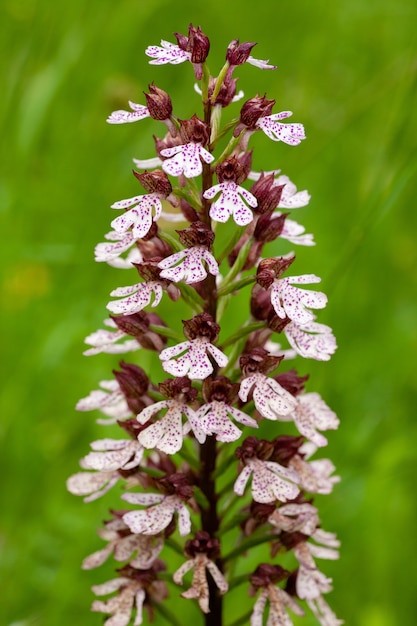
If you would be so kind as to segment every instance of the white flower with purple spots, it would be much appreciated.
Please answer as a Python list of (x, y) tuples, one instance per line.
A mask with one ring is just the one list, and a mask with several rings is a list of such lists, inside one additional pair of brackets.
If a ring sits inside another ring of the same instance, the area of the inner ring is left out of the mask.
[(149, 63), (154, 65), (171, 64), (179, 64), (191, 59), (191, 53), (183, 50), (177, 45), (161, 39), (161, 46), (148, 46), (145, 51), (145, 54), (152, 59)]
[(91, 443), (92, 452), (86, 455), (80, 462), (81, 468), (99, 471), (113, 471), (119, 469), (124, 469), (128, 470), (137, 467), (140, 463), (143, 457), (144, 448), (137, 440), (118, 440), (109, 438), (105, 438)]
[(250, 626), (263, 626), (264, 622), (263, 615), (265, 611), (267, 601), (269, 601), (269, 612), (267, 622), (267, 626), (292, 626), (293, 624), (287, 613), (286, 608), (290, 608), (295, 615), (303, 616), (304, 612), (289, 594), (282, 589), (270, 583), (261, 593), (255, 603), (250, 620)]
[(301, 488), (311, 493), (317, 493), (326, 495), (332, 492), (334, 484), (340, 483), (340, 477), (336, 475), (332, 475), (335, 470), (334, 464), (328, 459), (320, 459), (312, 461), (308, 461), (295, 454), (288, 465), (295, 470), (299, 477), (299, 483)]
[(252, 474), (251, 494), (254, 500), (260, 503), (269, 503), (277, 500), (283, 502), (296, 498), (300, 491), (297, 485), (299, 478), (297, 472), (293, 469), (284, 467), (277, 463), (268, 461), (262, 461), (258, 459), (249, 459), (234, 484), (234, 490), (237, 495), (243, 495), (248, 481)]
[[(138, 435), (139, 442), (147, 449), (157, 449), (168, 454), (174, 454), (182, 448), (183, 440), (184, 436), (192, 429), (199, 443), (204, 443), (206, 436), (204, 432), (199, 428), (195, 418), (195, 411), (190, 407), (183, 403), (173, 399), (158, 402), (143, 409), (136, 419), (143, 425), (163, 409), (167, 409), (166, 413), (160, 420), (156, 421), (150, 425)], [(183, 426), (182, 422), (182, 415), (186, 416), (188, 420)]]
[(308, 439), (318, 447), (322, 447), (327, 445), (327, 439), (318, 430), (338, 429), (339, 424), (339, 420), (334, 412), (327, 406), (318, 393), (307, 393), (297, 396), (297, 405), (294, 412), (284, 417), (285, 420), (292, 420), (301, 434)]
[[(106, 528), (97, 530), (100, 538), (108, 542), (106, 546), (102, 549), (97, 551), (85, 558), (82, 564), (82, 569), (87, 570), (93, 569), (103, 564), (113, 552), (115, 560), (121, 562), (129, 561), (130, 565), (138, 569), (149, 569), (163, 548), (163, 539), (159, 536), (156, 537), (130, 533), (128, 528), (122, 519), (116, 519), (111, 522), (106, 524)], [(137, 556), (132, 557), (136, 552)], [(111, 523), (116, 521), (116, 525)]]
[(163, 293), (162, 285), (156, 281), (150, 281), (135, 284), (135, 285), (117, 288), (109, 294), (113, 297), (119, 297), (119, 300), (109, 302), (106, 307), (114, 314), (118, 314), (131, 315), (142, 310), (151, 303), (152, 295), (154, 295), (154, 300), (151, 306), (155, 307), (160, 303)]
[(105, 602), (100, 600), (95, 600), (92, 605), (91, 610), (111, 615), (104, 623), (104, 626), (127, 626), (130, 622), (132, 618), (132, 611), (136, 608), (136, 614), (134, 622), (134, 626), (140, 626), (143, 622), (143, 607), (146, 597), (146, 593), (139, 582), (126, 577), (121, 577), (107, 581), (100, 585), (96, 585), (92, 587), (92, 591), (98, 596), (107, 595), (116, 591), (120, 592)]
[(240, 436), (242, 431), (230, 420), (229, 415), (233, 417), (238, 423), (255, 428), (259, 427), (255, 420), (238, 409), (227, 404), (223, 401), (218, 401), (214, 400), (200, 407), (195, 414), (196, 425), (207, 435), (216, 435), (217, 440), (223, 442), (229, 442), (236, 441)]
[[(212, 357), (219, 367), (225, 367), (228, 362), (228, 358), (217, 347), (213, 345), (204, 337), (198, 337), (195, 339), (186, 341), (165, 349), (159, 355), (162, 362), (162, 366), (165, 371), (176, 377), (188, 376), (192, 380), (203, 380), (212, 374), (214, 370), (213, 365), (210, 360), (208, 354)], [(177, 359), (175, 357), (184, 352), (184, 355)]]
[(145, 118), (150, 117), (150, 113), (147, 107), (143, 105), (137, 104), (133, 102), (129, 101), (129, 105), (133, 112), (122, 110), (113, 111), (106, 121), (111, 124), (122, 124), (135, 122)]
[(212, 254), (203, 246), (195, 246), (173, 254), (158, 263), (158, 267), (162, 269), (160, 276), (175, 282), (183, 281), (187, 284), (192, 284), (204, 280), (207, 276), (207, 272), (204, 266), (203, 261), (207, 264), (208, 270), (213, 276), (219, 274), (219, 268), (216, 260)]
[(283, 189), (278, 207), (282, 208), (293, 209), (307, 206), (311, 197), (307, 190), (297, 192), (297, 188), (293, 182), (285, 175), (279, 175), (274, 181), (274, 186), (285, 185)]
[(322, 597), (321, 595), (316, 598), (312, 599), (307, 599), (307, 603), (309, 607), (315, 616), (319, 623), (323, 626), (341, 626), (345, 621), (338, 619), (334, 613)]
[[(95, 355), (100, 353), (117, 354), (121, 354), (137, 350), (141, 347), (137, 340), (129, 337), (124, 331), (117, 329), (115, 322), (111, 319), (106, 319), (103, 324), (115, 330), (100, 329), (89, 335), (84, 340), (86, 344), (91, 346), (93, 346), (82, 353), (87, 356)], [(122, 342), (118, 343), (121, 339), (125, 340)]]
[(145, 509), (137, 511), (131, 511), (123, 515), (123, 519), (132, 532), (138, 534), (151, 535), (155, 535), (161, 532), (170, 524), (175, 512), (178, 512), (179, 524), (179, 531), (182, 536), (190, 534), (191, 526), (190, 514), (182, 499), (176, 495), (165, 496), (161, 494), (143, 493), (127, 493), (122, 495), (122, 499), (130, 503), (149, 507)]
[[(101, 242), (95, 246), (95, 262), (107, 262), (110, 266), (122, 269), (131, 269), (133, 263), (139, 263), (143, 260), (141, 252), (135, 245), (137, 240), (130, 231), (123, 233), (112, 231), (104, 235), (108, 242)], [(124, 258), (120, 255), (129, 250), (128, 255)]]
[(99, 382), (101, 389), (92, 391), (87, 397), (80, 399), (75, 408), (80, 411), (88, 411), (98, 409), (110, 418), (107, 420), (99, 419), (96, 423), (103, 424), (112, 424), (117, 422), (118, 420), (130, 417), (132, 413), (128, 406), (125, 398), (117, 381), (113, 379)]
[(247, 205), (253, 208), (257, 207), (257, 200), (254, 195), (244, 188), (231, 181), (227, 181), (215, 185), (204, 192), (203, 196), (207, 199), (212, 199), (220, 192), (219, 198), (210, 206), (210, 217), (214, 220), (223, 223), (227, 222), (232, 214), (237, 225), (242, 226), (247, 225), (253, 221), (253, 213)]
[(162, 167), (165, 172), (173, 176), (178, 176), (182, 174), (187, 178), (194, 178), (202, 173), (202, 159), (208, 164), (214, 160), (214, 156), (199, 144), (193, 142), (180, 145), (161, 150), (161, 155), (167, 157), (171, 157), (162, 162)]
[(212, 580), (214, 581), (221, 595), (224, 595), (228, 590), (228, 584), (222, 573), (214, 562), (208, 558), (206, 554), (199, 554), (197, 553), (195, 557), (184, 562), (180, 567), (173, 575), (173, 581), (177, 584), (182, 585), (184, 575), (189, 571), (194, 568), (193, 578), (191, 587), (180, 595), (184, 598), (191, 599), (198, 599), (199, 605), (202, 611), (206, 614), (210, 612), (209, 605), (209, 601), (210, 595), (208, 582), (206, 574), (206, 568), (210, 572)]
[(313, 313), (307, 309), (307, 307), (319, 309), (324, 308), (327, 303), (327, 298), (324, 293), (315, 291), (305, 291), (293, 286), (293, 284), (306, 284), (317, 283), (322, 280), (313, 274), (308, 275), (294, 276), (279, 279), (274, 281), (270, 288), (271, 294), (271, 302), (277, 315), (282, 319), (288, 317), (298, 325), (303, 325), (313, 321), (315, 317)]
[(336, 350), (337, 346), (335, 338), (330, 327), (326, 325), (312, 321), (299, 326), (293, 322), (291, 322), (285, 326), (284, 331), (286, 337), (292, 348), (301, 356), (305, 358), (310, 358), (321, 361), (325, 361), (329, 360)]
[[(315, 245), (314, 239), (312, 234), (305, 233), (305, 228), (301, 225), (295, 221), (287, 218), (286, 217), (283, 228), (279, 236), (282, 238), (287, 240), (296, 245), (313, 246)], [(273, 217), (278, 217), (282, 214), (279, 212), (275, 212)]]
[(242, 380), (240, 384), (239, 395), (240, 399), (245, 402), (248, 400), (249, 393), (253, 388), (253, 398), (256, 408), (263, 417), (272, 420), (279, 420), (281, 415), (286, 415), (295, 409), (297, 402), (295, 398), (274, 379), (258, 372)]
[(110, 206), (111, 208), (118, 209), (126, 209), (132, 207), (123, 214), (114, 219), (111, 223), (112, 228), (117, 232), (122, 234), (132, 227), (132, 234), (135, 239), (141, 238), (146, 236), (150, 229), (153, 221), (157, 221), (161, 214), (162, 210), (161, 200), (157, 194), (147, 194), (142, 196), (137, 196), (119, 201)]
[(285, 111), (268, 116), (261, 117), (256, 123), (256, 126), (264, 132), (268, 137), (274, 141), (281, 141), (289, 145), (299, 145), (305, 137), (304, 125), (297, 123), (292, 123), (288, 124), (279, 122), (281, 120), (291, 116), (293, 112)]
[(317, 530), (319, 523), (319, 518), (317, 508), (307, 502), (301, 504), (288, 504), (281, 506), (272, 513), (268, 518), (269, 523), (280, 530), (288, 532), (300, 532), (308, 536), (312, 536)]
[(91, 446), (93, 450), (79, 462), (83, 469), (96, 471), (80, 472), (70, 477), (67, 482), (67, 488), (72, 494), (86, 496), (83, 501), (90, 502), (99, 498), (109, 491), (121, 477), (118, 470), (123, 469), (128, 470), (137, 467), (142, 459), (144, 450), (138, 441), (126, 440), (116, 440), (109, 438), (92, 442)]

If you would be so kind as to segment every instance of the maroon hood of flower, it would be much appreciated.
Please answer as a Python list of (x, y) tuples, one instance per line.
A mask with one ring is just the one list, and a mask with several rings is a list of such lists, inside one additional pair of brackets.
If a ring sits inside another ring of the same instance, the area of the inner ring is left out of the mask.
[(237, 397), (239, 386), (238, 384), (233, 384), (226, 376), (219, 376), (215, 378), (209, 377), (204, 380), (203, 387), (203, 396), (206, 402), (220, 401), (230, 405), (234, 403)]
[(283, 189), (285, 185), (274, 185), (274, 174), (270, 174), (266, 175), (262, 172), (258, 180), (254, 183), (250, 189), (251, 193), (257, 198), (258, 205), (255, 211), (262, 214), (274, 210), (278, 205), (280, 201)]
[(150, 172), (146, 171), (140, 173), (135, 170), (132, 170), (134, 175), (139, 181), (147, 192), (148, 193), (157, 193), (166, 198), (172, 191), (172, 185), (166, 173), (162, 170), (155, 170)]
[(179, 401), (185, 403), (183, 404), (192, 403), (196, 398), (198, 390), (192, 387), (190, 379), (187, 377), (178, 377), (173, 379), (167, 379), (159, 384), (159, 390), (165, 397)]
[(110, 316), (119, 329), (135, 338), (142, 347), (160, 352), (167, 343), (167, 338), (148, 329), (152, 323), (154, 325), (166, 326), (160, 317), (154, 313), (146, 313), (142, 311), (131, 315), (126, 315)]
[(282, 356), (272, 356), (263, 348), (259, 347), (253, 349), (248, 353), (243, 354), (240, 358), (239, 364), (245, 377), (252, 375), (259, 372), (263, 374), (267, 374), (276, 369), (283, 358)]
[(199, 338), (206, 338), (210, 343), (214, 343), (217, 339), (220, 331), (220, 326), (215, 322), (210, 314), (206, 313), (202, 313), (193, 317), (191, 320), (183, 320), (184, 334), (187, 339), (192, 340)]
[(232, 66), (236, 66), (241, 65), (245, 63), (249, 57), (252, 50), (256, 43), (250, 42), (245, 42), (239, 45), (239, 38), (231, 41), (227, 49), (226, 59)]
[(181, 230), (177, 230), (180, 242), (186, 247), (205, 246), (209, 249), (212, 245), (214, 240), (214, 233), (207, 225), (200, 221), (195, 221), (188, 228)]
[(254, 573), (250, 577), (250, 582), (254, 588), (262, 588), (266, 587), (271, 584), (275, 585), (285, 579), (289, 576), (290, 572), (278, 565), (264, 564), (260, 564), (256, 569)]
[(184, 144), (192, 142), (203, 146), (203, 147), (208, 145), (210, 138), (210, 126), (200, 119), (195, 114), (189, 120), (178, 120), (180, 124), (180, 135)]
[(135, 364), (126, 363), (123, 361), (120, 363), (121, 371), (113, 370), (113, 373), (117, 381), (129, 407), (133, 414), (138, 414), (147, 405), (143, 398), (149, 387), (149, 379), (144, 370)]
[(144, 92), (149, 112), (152, 118), (161, 121), (169, 119), (172, 113), (172, 103), (169, 95), (163, 90), (157, 87), (153, 83), (148, 86), (149, 90), (149, 94)]
[(162, 491), (167, 495), (175, 495), (179, 496), (182, 500), (187, 500), (192, 497), (193, 493), (193, 488), (190, 483), (189, 479), (186, 474), (180, 473), (175, 473), (170, 475), (169, 475), (162, 478), (157, 481)]
[(188, 37), (179, 33), (174, 33), (179, 47), (183, 50), (191, 53), (191, 62), (194, 64), (199, 64), (204, 62), (208, 55), (210, 48), (210, 42), (208, 37), (202, 32), (200, 27), (195, 28), (191, 23), (188, 30)]
[(218, 558), (220, 554), (220, 543), (218, 539), (210, 536), (208, 532), (204, 531), (197, 531), (194, 538), (186, 542), (184, 550), (186, 556), (190, 558), (194, 558), (199, 554), (206, 554), (209, 559), (214, 560)]

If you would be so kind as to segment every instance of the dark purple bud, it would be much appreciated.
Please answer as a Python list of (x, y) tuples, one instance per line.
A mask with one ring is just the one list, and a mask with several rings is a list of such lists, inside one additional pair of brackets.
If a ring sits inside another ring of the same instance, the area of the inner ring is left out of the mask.
[(258, 95), (244, 103), (240, 112), (240, 123), (236, 128), (234, 132), (235, 137), (239, 135), (243, 128), (254, 130), (256, 129), (256, 122), (262, 117), (268, 116), (272, 113), (272, 109), (275, 103), (275, 100), (269, 100), (264, 96)]
[(256, 44), (257, 43), (245, 42), (239, 45), (239, 40), (237, 39), (232, 41), (229, 45), (227, 49), (226, 58), (230, 65), (235, 66), (241, 65), (245, 63), (250, 55), (251, 51)]
[(250, 304), (250, 308), (252, 316), (257, 320), (262, 321), (266, 321), (270, 315), (274, 315), (274, 310), (272, 304), (271, 305), (270, 293), (259, 285), (255, 284), (252, 290)]
[(147, 192), (148, 193), (156, 193), (166, 198), (172, 191), (172, 185), (166, 173), (161, 170), (155, 170), (151, 172), (145, 171), (142, 173), (133, 170), (133, 174), (139, 181)]
[(206, 338), (211, 343), (215, 342), (218, 338), (220, 327), (213, 319), (211, 315), (207, 313), (203, 313), (195, 316), (189, 320), (183, 320), (184, 335), (187, 339), (192, 340), (199, 338)]
[(191, 53), (191, 62), (194, 64), (199, 64), (203, 63), (206, 59), (208, 55), (210, 48), (210, 42), (208, 37), (202, 32), (200, 27), (195, 28), (191, 23), (188, 32), (188, 40), (186, 50)]
[(254, 183), (250, 189), (251, 193), (257, 198), (258, 204), (255, 211), (262, 214), (267, 213), (275, 209), (278, 205), (280, 201), (283, 189), (285, 185), (275, 185), (274, 174), (265, 175), (262, 172), (260, 178)]
[(235, 452), (236, 457), (244, 464), (249, 460), (255, 458), (265, 461), (270, 461), (274, 452), (274, 447), (273, 443), (266, 440), (260, 440), (253, 436), (249, 436), (243, 441), (242, 445), (237, 448)]
[(264, 243), (275, 241), (275, 240), (281, 233), (285, 224), (285, 220), (288, 215), (288, 213), (273, 217), (272, 213), (266, 213), (259, 216), (255, 227), (254, 234), (255, 239)]
[(172, 113), (172, 103), (169, 95), (163, 90), (157, 87), (153, 83), (148, 86), (150, 94), (144, 93), (151, 118), (162, 121), (169, 119)]
[(274, 378), (278, 383), (290, 393), (295, 396), (301, 393), (304, 389), (304, 383), (309, 379), (309, 375), (303, 376), (304, 377), (298, 376), (297, 372), (293, 369), (287, 372), (276, 375)]
[(113, 372), (129, 407), (133, 414), (137, 414), (144, 408), (145, 404), (143, 400), (143, 395), (147, 392), (149, 384), (149, 380), (143, 369), (136, 365), (123, 362), (120, 363), (121, 371), (113, 370)]
[(119, 329), (135, 338), (142, 347), (150, 350), (161, 351), (167, 343), (167, 338), (154, 332), (149, 329), (150, 324), (164, 326), (166, 324), (154, 313), (145, 313), (142, 311), (131, 315), (110, 316)]
[(273, 448), (273, 453), (271, 457), (271, 461), (287, 466), (290, 460), (295, 456), (300, 456), (299, 449), (305, 441), (304, 437), (300, 436), (281, 435), (272, 442)]

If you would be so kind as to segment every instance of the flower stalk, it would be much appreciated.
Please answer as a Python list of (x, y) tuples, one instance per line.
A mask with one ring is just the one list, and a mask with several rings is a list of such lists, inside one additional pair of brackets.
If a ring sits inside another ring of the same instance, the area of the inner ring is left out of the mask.
[[(90, 502), (119, 484), (124, 487), (122, 509), (113, 509), (99, 534), (107, 546), (85, 559), (84, 569), (96, 568), (112, 556), (117, 564), (115, 578), (92, 588), (97, 597), (113, 595), (107, 600), (95, 599), (91, 610), (106, 614), (105, 626), (139, 624), (159, 613), (174, 626), (180, 623), (169, 602), (167, 580), (185, 602), (194, 601), (205, 626), (224, 626), (224, 606), (231, 586), (256, 598), (249, 614), (237, 615), (232, 625), (262, 626), (266, 610), (268, 624), (287, 626), (293, 623), (287, 610), (299, 616), (309, 609), (322, 626), (337, 626), (341, 624), (322, 597), (331, 590), (331, 580), (319, 571), (314, 558), (337, 559), (338, 540), (322, 529), (313, 495), (330, 493), (338, 478), (330, 459), (309, 459), (329, 442), (322, 432), (338, 427), (339, 420), (317, 393), (305, 391), (306, 378), (286, 363), (299, 357), (328, 361), (337, 347), (330, 327), (316, 322), (316, 312), (327, 305), (326, 295), (310, 287), (321, 279), (313, 274), (292, 274), (295, 254), (263, 257), (265, 244), (273, 242), (278, 253), (281, 238), (306, 247), (315, 243), (299, 224), (288, 218), (293, 209), (309, 204), (310, 195), (260, 159), (261, 172), (252, 171), (251, 135), (258, 132), (290, 149), (306, 139), (303, 124), (285, 122), (292, 112), (272, 113), (276, 100), (257, 95), (245, 101), (233, 121), (222, 124), (222, 111), (243, 97), (232, 74), (245, 62), (265, 71), (277, 68), (250, 55), (255, 43), (232, 40), (226, 52), (226, 61), (215, 78), (206, 65), (211, 43), (201, 29), (190, 25), (187, 35), (176, 33), (177, 44), (165, 41), (145, 49), (152, 65), (191, 63), (201, 97), (201, 118), (178, 119), (170, 96), (153, 82), (145, 96), (146, 105), (129, 102), (130, 111), (114, 111), (108, 118), (108, 124), (143, 123), (150, 117), (164, 125), (163, 137), (155, 140), (156, 157), (135, 160), (134, 175), (146, 192), (111, 204), (120, 214), (110, 223), (113, 229), (95, 249), (96, 260), (124, 270), (134, 282), (112, 290), (106, 327), (87, 336), (87, 356), (103, 353), (127, 355), (147, 349), (157, 354), (159, 366), (148, 373), (135, 363), (122, 361), (112, 380), (101, 381), (100, 388), (78, 402), (79, 411), (99, 410), (101, 425), (118, 425), (124, 434), (120, 439), (104, 438), (92, 443), (90, 452), (80, 461), (81, 471), (68, 479), (68, 490)], [(237, 565), (248, 552), (259, 562), (255, 570), (234, 576)], [(185, 559), (175, 573), (170, 567), (170, 549)], [(179, 332), (178, 299), (189, 312)], [(236, 301), (240, 310), (246, 294), (246, 320), (236, 319)], [(230, 137), (222, 153), (215, 152), (220, 138)], [(264, 544), (269, 545), (270, 563), (263, 562)], [(257, 435), (258, 429), (269, 434), (270, 440)], [(218, 243), (225, 228), (227, 243)], [(279, 564), (283, 552), (287, 569)], [(182, 222), (177, 231), (169, 223)]]

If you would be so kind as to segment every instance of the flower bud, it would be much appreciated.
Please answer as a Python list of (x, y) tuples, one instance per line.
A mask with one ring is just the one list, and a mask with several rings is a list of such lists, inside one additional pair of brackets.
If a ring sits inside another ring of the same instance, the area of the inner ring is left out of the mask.
[(122, 361), (120, 364), (122, 371), (113, 370), (113, 373), (117, 381), (129, 407), (133, 414), (138, 414), (146, 406), (142, 397), (148, 389), (149, 384), (149, 380), (144, 370), (137, 365), (126, 363)]
[(150, 93), (148, 94), (144, 92), (149, 112), (153, 119), (163, 121), (169, 119), (172, 113), (172, 103), (169, 95), (163, 90), (157, 87), (153, 83), (147, 87)]
[(251, 130), (256, 130), (256, 122), (262, 117), (268, 116), (272, 113), (272, 109), (275, 103), (275, 100), (270, 100), (266, 99), (266, 96), (260, 96), (258, 95), (244, 103), (240, 112), (240, 124), (235, 128), (234, 135), (236, 138), (244, 128)]
[(288, 215), (288, 213), (273, 217), (271, 213), (266, 213), (259, 216), (254, 232), (254, 238), (265, 243), (274, 241), (281, 233), (285, 224), (285, 220)]
[(226, 58), (230, 65), (235, 66), (241, 65), (245, 63), (249, 57), (252, 49), (256, 44), (251, 42), (245, 42), (239, 45), (239, 40), (235, 38), (229, 45), (227, 49)]
[(154, 313), (147, 313), (141, 311), (131, 315), (126, 315), (110, 316), (119, 329), (135, 338), (142, 347), (160, 352), (167, 343), (167, 338), (154, 332), (149, 329), (150, 324), (165, 326), (164, 322)]
[(172, 191), (172, 185), (166, 173), (162, 170), (155, 170), (150, 172), (146, 171), (142, 173), (132, 170), (134, 175), (139, 181), (147, 192), (148, 193), (156, 193), (166, 198)]
[(263, 213), (267, 213), (275, 209), (278, 205), (280, 201), (283, 189), (285, 185), (274, 185), (274, 174), (265, 175), (262, 172), (260, 178), (254, 183), (250, 189), (250, 191), (256, 198), (258, 202), (256, 212), (263, 214)]

